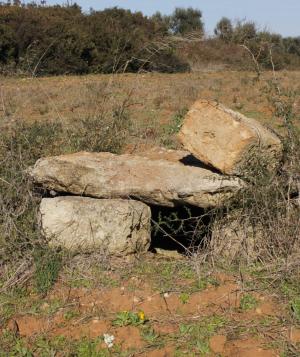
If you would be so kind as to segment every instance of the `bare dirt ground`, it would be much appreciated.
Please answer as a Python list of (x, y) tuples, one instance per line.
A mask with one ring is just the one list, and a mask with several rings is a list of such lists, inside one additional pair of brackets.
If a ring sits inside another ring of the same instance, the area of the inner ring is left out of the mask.
[[(186, 258), (179, 259), (162, 257), (150, 253), (138, 259), (118, 260), (105, 267), (95, 261), (91, 266), (88, 258), (78, 258), (65, 268), (58, 281), (48, 295), (43, 297), (34, 293), (33, 287), (13, 295), (7, 294), (0, 299), (8, 318), (2, 329), (1, 343), (4, 350), (12, 343), (11, 356), (67, 356), (229, 356), (260, 356), (264, 357), (297, 355), (297, 345), (300, 341), (300, 330), (290, 314), (289, 302), (271, 287), (269, 280), (257, 279), (257, 270), (241, 271), (228, 271), (201, 266), (201, 273), (195, 273), (196, 267)], [(104, 333), (114, 337), (113, 345), (110, 349), (104, 341)], [(283, 354), (290, 350), (295, 354)]]
[[(146, 255), (125, 260), (117, 259), (110, 261), (102, 257), (74, 256), (60, 274), (58, 281), (48, 293), (43, 295), (37, 293), (34, 283), (30, 280), (21, 288), (2, 290), (0, 277), (0, 356), (77, 356), (81, 357), (132, 356), (189, 356), (200, 356), (283, 357), (300, 356), (300, 290), (297, 276), (283, 281), (275, 272), (266, 274), (259, 264), (246, 269), (239, 266), (229, 268), (199, 263), (196, 259), (161, 256), (150, 252)], [(177, 148), (176, 140), (170, 140), (179, 116), (198, 98), (213, 99), (260, 121), (281, 132), (280, 123), (275, 119), (273, 98), (269, 96), (267, 82), (272, 76), (271, 72), (264, 75), (264, 80), (257, 84), (252, 73), (227, 71), (169, 75), (153, 74), (106, 76), (64, 77), (21, 79), (2, 78), (0, 86), (0, 124), (5, 125), (17, 121), (60, 121), (67, 125), (72, 125), (72, 121), (98, 115), (101, 111), (118, 107), (121, 103), (128, 113), (131, 123), (130, 134), (123, 151), (132, 152), (158, 145)], [(300, 72), (279, 72), (278, 77), (282, 84), (300, 93)], [(111, 348), (106, 335), (113, 336)], [(300, 108), (299, 98), (295, 105)]]

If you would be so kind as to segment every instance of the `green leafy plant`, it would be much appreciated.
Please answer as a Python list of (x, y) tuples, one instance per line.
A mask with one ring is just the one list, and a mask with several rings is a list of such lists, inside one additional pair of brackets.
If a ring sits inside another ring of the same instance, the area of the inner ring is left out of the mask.
[(226, 321), (223, 317), (215, 315), (216, 316), (211, 316), (204, 319), (196, 323), (192, 324), (180, 324), (179, 329), (179, 335), (180, 341), (184, 341), (188, 345), (190, 346), (191, 350), (195, 350), (198, 354), (202, 355), (206, 355), (210, 352), (209, 343), (209, 338), (212, 336), (220, 329), (225, 325)]
[(37, 292), (43, 294), (47, 293), (56, 281), (59, 273), (62, 266), (62, 257), (61, 253), (59, 253), (50, 249), (40, 249), (36, 251), (34, 256), (35, 266), (35, 272), (34, 276), (35, 284)]
[(92, 340), (84, 339), (79, 342), (76, 347), (76, 356), (81, 357), (106, 357), (110, 356), (110, 352), (106, 349), (99, 349), (99, 344), (101, 341), (101, 339)]
[(182, 304), (187, 304), (190, 298), (190, 295), (187, 293), (181, 293), (179, 297), (180, 300)]
[(145, 314), (142, 311), (137, 313), (135, 312), (125, 311), (124, 311), (117, 313), (116, 318), (116, 319), (113, 320), (112, 324), (115, 326), (119, 326), (121, 327), (131, 325), (135, 326), (144, 325), (146, 322)]
[(244, 294), (240, 301), (240, 309), (244, 311), (251, 310), (257, 307), (258, 303), (257, 299), (252, 295), (250, 294)]
[(70, 310), (64, 313), (64, 319), (68, 321), (72, 320), (74, 318), (78, 317), (80, 315), (78, 311)]
[(293, 299), (291, 303), (291, 308), (294, 318), (298, 321), (296, 322), (300, 323), (300, 299), (299, 297), (294, 299)]
[(159, 346), (163, 344), (161, 340), (160, 342), (159, 339), (160, 335), (157, 333), (155, 331), (152, 327), (144, 326), (146, 327), (142, 329), (141, 334), (142, 338), (149, 344), (153, 346)]
[(179, 132), (181, 128), (183, 121), (184, 118), (187, 112), (187, 108), (183, 108), (178, 111), (172, 118), (169, 124), (166, 125), (163, 130), (163, 136), (162, 143), (164, 146), (172, 148), (176, 146), (174, 142), (173, 141), (173, 136)]
[(15, 343), (15, 346), (13, 350), (12, 356), (21, 357), (32, 357), (34, 356), (32, 352), (27, 348), (22, 340), (18, 339)]

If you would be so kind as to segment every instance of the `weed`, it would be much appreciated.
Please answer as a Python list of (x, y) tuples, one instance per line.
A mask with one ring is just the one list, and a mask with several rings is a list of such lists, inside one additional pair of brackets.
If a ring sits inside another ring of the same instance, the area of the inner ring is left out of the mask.
[(162, 145), (169, 148), (176, 148), (176, 144), (174, 141), (174, 135), (178, 133), (179, 132), (183, 122), (183, 120), (188, 110), (187, 108), (183, 108), (178, 111), (172, 118), (169, 124), (167, 125), (163, 128), (163, 132)]
[(163, 345), (163, 341), (160, 339), (160, 335), (157, 333), (155, 331), (152, 327), (144, 326), (146, 327), (141, 330), (141, 335), (144, 340), (150, 345), (153, 347), (160, 347)]
[(190, 264), (182, 264), (178, 273), (179, 277), (183, 279), (195, 279), (195, 273)]
[(59, 273), (62, 266), (62, 254), (50, 249), (46, 249), (44, 250), (37, 250), (34, 255), (35, 267), (36, 267), (34, 276), (35, 284), (37, 292), (42, 294), (46, 294), (56, 281)]
[(190, 298), (190, 295), (187, 293), (181, 293), (179, 297), (180, 300), (182, 304), (187, 304)]
[(55, 356), (59, 350), (62, 353), (66, 344), (66, 342), (64, 338), (57, 338), (52, 341), (51, 342), (42, 336), (37, 338), (34, 344), (36, 356), (37, 355), (42, 357)]
[(26, 308), (30, 300), (30, 296), (28, 291), (24, 288), (14, 288), (16, 289), (12, 289), (6, 293), (4, 293), (0, 294), (0, 324), (1, 324), (8, 320), (16, 313), (20, 310), (24, 311)]
[(203, 341), (199, 340), (201, 341), (197, 341), (195, 347), (198, 352), (202, 355), (208, 355), (210, 352), (209, 342), (207, 341)]
[(115, 326), (124, 327), (122, 326), (127, 326), (131, 325), (136, 326), (144, 325), (147, 322), (144, 312), (141, 311), (137, 313), (128, 311), (124, 311), (117, 313), (116, 318), (112, 323)]
[(220, 285), (219, 281), (216, 279), (212, 277), (199, 277), (195, 279), (189, 290), (191, 293), (194, 292), (202, 291), (206, 289), (210, 286), (212, 286), (216, 287)]
[(300, 295), (300, 288), (298, 278), (294, 278), (292, 279), (287, 279), (281, 282), (280, 288), (280, 292), (287, 298), (290, 299), (295, 298)]
[(18, 339), (16, 342), (12, 352), (12, 355), (18, 357), (32, 357), (34, 356), (32, 352), (26, 347), (22, 340)]
[(258, 303), (257, 299), (252, 295), (250, 294), (246, 294), (244, 295), (243, 295), (240, 301), (240, 309), (244, 311), (251, 310), (257, 307)]
[(300, 323), (300, 299), (299, 297), (294, 299), (291, 302), (291, 308), (293, 316), (298, 323)]
[(76, 355), (79, 357), (106, 357), (110, 356), (110, 354), (108, 350), (99, 349), (99, 344), (101, 343), (101, 339), (97, 339), (92, 341), (90, 340), (84, 339), (79, 342), (76, 347)]
[(202, 355), (206, 355), (210, 352), (209, 345), (209, 338), (215, 334), (218, 330), (225, 326), (226, 320), (222, 317), (216, 315), (205, 318), (197, 323), (191, 324), (181, 324), (179, 327), (179, 340), (186, 343), (190, 348), (192, 350)]
[(64, 313), (64, 319), (67, 321), (69, 321), (81, 315), (80, 314), (78, 311), (70, 310)]

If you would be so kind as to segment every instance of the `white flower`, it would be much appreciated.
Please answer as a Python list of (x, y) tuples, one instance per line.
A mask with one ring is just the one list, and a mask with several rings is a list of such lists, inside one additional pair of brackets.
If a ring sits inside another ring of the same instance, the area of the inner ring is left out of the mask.
[(113, 342), (115, 339), (115, 337), (113, 335), (105, 334), (102, 336), (104, 337), (104, 341), (108, 348), (112, 348), (113, 346)]

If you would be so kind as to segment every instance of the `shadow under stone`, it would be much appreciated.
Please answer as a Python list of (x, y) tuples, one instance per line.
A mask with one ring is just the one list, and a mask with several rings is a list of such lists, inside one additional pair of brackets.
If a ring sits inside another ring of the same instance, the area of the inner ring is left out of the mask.
[(211, 171), (211, 172), (221, 174), (221, 172), (215, 168), (211, 166), (204, 163), (191, 154), (189, 155), (188, 155), (179, 160), (180, 162), (186, 166), (191, 166), (205, 169)]
[(204, 239), (209, 233), (209, 228), (211, 219), (208, 212), (200, 208), (192, 206), (182, 206), (170, 208), (169, 207), (151, 206), (152, 216), (152, 236), (150, 250), (154, 252), (156, 248), (173, 251), (177, 251), (180, 253), (186, 253), (187, 249), (192, 251), (196, 248), (200, 248), (204, 246)]

